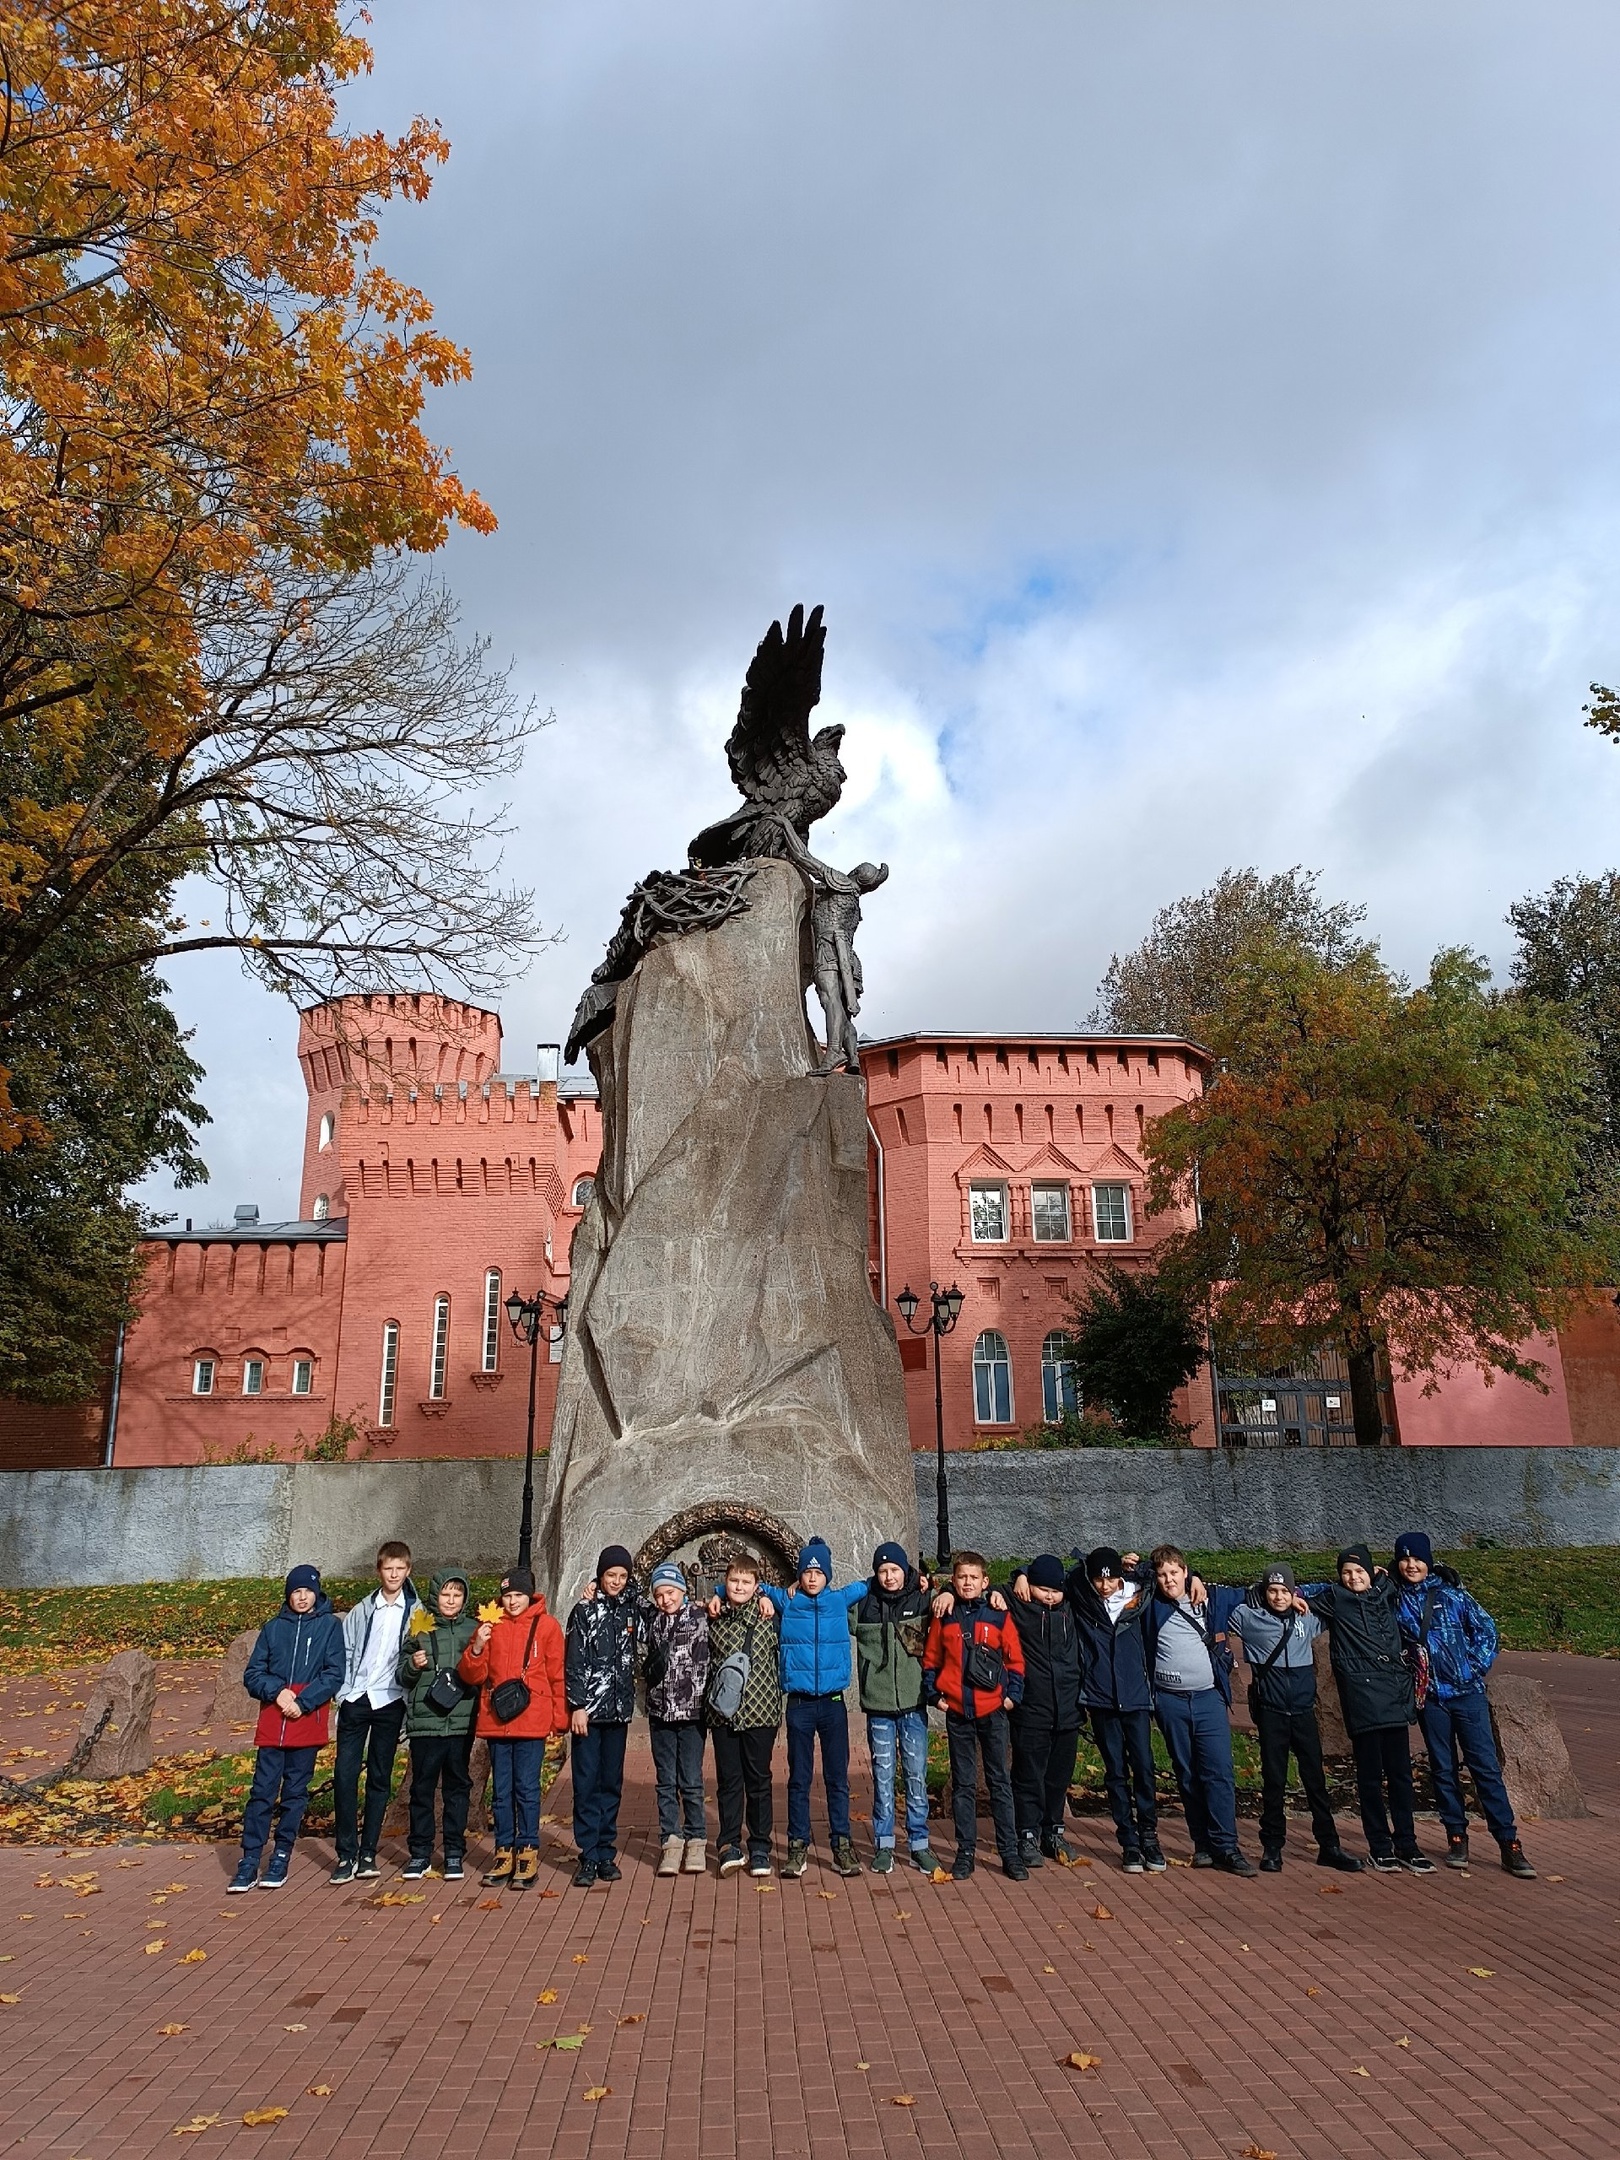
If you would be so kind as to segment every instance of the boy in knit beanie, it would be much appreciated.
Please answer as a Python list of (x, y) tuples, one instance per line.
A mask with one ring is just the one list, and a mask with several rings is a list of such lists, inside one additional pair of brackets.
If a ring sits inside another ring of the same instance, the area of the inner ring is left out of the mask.
[(293, 1846), (306, 1806), (317, 1751), (329, 1738), (330, 1703), (343, 1684), (346, 1665), (342, 1626), (322, 1588), (318, 1569), (300, 1564), (286, 1575), (283, 1607), (262, 1628), (244, 1673), (245, 1690), (263, 1705), (255, 1735), (257, 1755), (253, 1782), (244, 1816), (241, 1863), (227, 1893), (240, 1894), (255, 1888), (263, 1848), (275, 1822), (273, 1854), (260, 1886), (271, 1889), (286, 1885)]
[(853, 1608), (852, 1623), (861, 1706), (866, 1715), (873, 1779), (873, 1872), (892, 1873), (895, 1859), (897, 1767), (904, 1772), (907, 1836), (913, 1865), (930, 1875), (938, 1863), (930, 1845), (926, 1775), (928, 1734), (922, 1663), (929, 1618), (926, 1581), (911, 1566), (903, 1546), (887, 1541), (873, 1553), (873, 1572), (861, 1601)]
[(780, 1651), (788, 1743), (788, 1848), (781, 1875), (791, 1880), (805, 1874), (811, 1841), (811, 1794), (816, 1746), (819, 1742), (833, 1861), (840, 1875), (859, 1875), (860, 1868), (851, 1837), (848, 1724), (844, 1694), (854, 1675), (849, 1612), (869, 1594), (865, 1579), (835, 1589), (831, 1584), (832, 1557), (826, 1541), (813, 1536), (800, 1551), (797, 1578), (781, 1608)]
[(671, 1560), (652, 1570), (650, 1605), (643, 1608), (643, 1674), (654, 1764), (662, 1851), (658, 1871), (660, 1876), (706, 1872), (706, 1832), (703, 1785), (704, 1731), (703, 1710), (710, 1665), (708, 1612), (689, 1597), (684, 1570)]
[(1048, 1857), (1065, 1863), (1073, 1859), (1063, 1835), (1064, 1810), (1073, 1774), (1084, 1711), (1082, 1705), (1082, 1644), (1076, 1617), (1065, 1598), (1066, 1569), (1058, 1557), (1043, 1553), (1024, 1571), (1030, 1597), (1012, 1600), (1010, 1608), (1023, 1650), (1025, 1673), (1023, 1696), (1009, 1712), (1012, 1785), (1021, 1859), (1026, 1868), (1040, 1868)]
[(597, 1881), (616, 1882), (622, 1875), (616, 1861), (616, 1838), (628, 1728), (635, 1709), (637, 1656), (642, 1636), (642, 1602), (632, 1580), (633, 1557), (624, 1545), (610, 1544), (598, 1556), (594, 1579), (568, 1617), (564, 1676), (570, 1715), (574, 1839), (580, 1856), (573, 1886), (588, 1889)]

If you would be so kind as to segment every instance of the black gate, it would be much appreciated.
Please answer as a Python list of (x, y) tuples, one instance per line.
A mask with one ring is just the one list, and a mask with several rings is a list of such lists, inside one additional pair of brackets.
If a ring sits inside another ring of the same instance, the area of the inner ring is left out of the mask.
[[(1353, 1447), (1356, 1443), (1348, 1377), (1341, 1354), (1326, 1348), (1301, 1362), (1301, 1370), (1273, 1375), (1229, 1374), (1215, 1367), (1215, 1383), (1219, 1414), (1219, 1438), (1222, 1445), (1267, 1448), (1306, 1447)], [(1380, 1391), (1384, 1445), (1396, 1444), (1393, 1398), (1386, 1373), (1380, 1372)]]

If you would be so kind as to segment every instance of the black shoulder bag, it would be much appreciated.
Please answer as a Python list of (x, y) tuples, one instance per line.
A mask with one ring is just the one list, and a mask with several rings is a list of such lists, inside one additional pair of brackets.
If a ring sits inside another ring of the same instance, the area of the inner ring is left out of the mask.
[(1253, 1676), (1247, 1690), (1246, 1698), (1248, 1711), (1251, 1721), (1258, 1725), (1258, 1711), (1260, 1700), (1257, 1684), (1258, 1676), (1271, 1670), (1286, 1650), (1293, 1635), (1293, 1618), (1291, 1614), (1276, 1644), (1260, 1663), (1252, 1668)]
[[(437, 1669), (433, 1680), (425, 1692), (425, 1701), (439, 1715), (448, 1715), (469, 1692), (452, 1666)], [(433, 1660), (437, 1666), (437, 1629), (431, 1631)]]
[[(513, 1721), (530, 1706), (531, 1692), (525, 1680), (519, 1675), (504, 1680), (490, 1690), (488, 1701), (491, 1714), (503, 1724)], [(522, 1663), (525, 1672), (532, 1655), (538, 1624), (538, 1614), (531, 1625)]]

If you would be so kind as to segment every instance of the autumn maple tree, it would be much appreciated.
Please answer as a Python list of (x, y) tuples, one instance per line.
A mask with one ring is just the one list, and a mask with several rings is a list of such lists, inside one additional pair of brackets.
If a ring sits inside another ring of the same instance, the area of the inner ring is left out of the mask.
[(1330, 1343), (1346, 1358), (1357, 1442), (1380, 1442), (1379, 1357), (1431, 1389), (1447, 1369), (1463, 1365), (1545, 1386), (1526, 1341), (1559, 1325), (1583, 1291), (1614, 1278), (1613, 1220), (1582, 1203), (1582, 1171), (1597, 1119), (1589, 1057), (1552, 1007), (1491, 988), (1484, 962), (1462, 950), (1441, 952), (1424, 983), (1411, 987), (1363, 945), (1337, 963), (1299, 943), (1263, 936), (1233, 960), (1220, 1006), (1194, 1023), (1218, 1061), (1208, 1092), (1153, 1122), (1146, 1139), (1152, 1206), (1197, 1206), (1196, 1223), (1158, 1248), (1162, 1273), (1200, 1291), (1220, 1335), (1275, 1372)]

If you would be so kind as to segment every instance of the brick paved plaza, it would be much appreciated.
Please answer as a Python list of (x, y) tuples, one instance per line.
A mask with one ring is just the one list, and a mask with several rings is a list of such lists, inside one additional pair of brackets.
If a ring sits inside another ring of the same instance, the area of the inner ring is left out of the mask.
[[(1490, 1860), (1467, 1877), (1330, 1879), (1308, 1864), (1250, 1883), (1174, 1868), (1162, 1878), (1125, 1879), (1099, 1821), (1074, 1826), (1090, 1865), (1008, 1885), (992, 1867), (966, 1886), (935, 1886), (913, 1873), (847, 1883), (818, 1866), (800, 1883), (653, 1878), (651, 1790), (639, 1755), (623, 1883), (587, 1894), (569, 1889), (565, 1837), (550, 1847), (539, 1893), (491, 1899), (475, 1882), (326, 1886), (327, 1845), (304, 1840), (286, 1891), (224, 1899), (235, 1848), (190, 1846), (0, 1849), (1, 1993), (0, 2153), (88, 2160), (191, 2149), (348, 2156), (438, 2153), (820, 2160), (897, 2155), (1239, 2156), (1506, 2155), (1572, 2160), (1620, 2149), (1616, 1936), (1620, 1912), (1620, 1664), (1529, 1657), (1513, 1662), (1552, 1680), (1594, 1818), (1526, 1833), (1542, 1879), (1514, 1884)], [(427, 1891), (421, 1902), (378, 1906), (374, 1897)], [(269, 2126), (242, 2122), (265, 2107), (288, 2111)], [(1099, 2058), (1084, 2072), (1062, 2066), (1071, 2051)], [(566, 1779), (547, 1808), (566, 1823)], [(1166, 1849), (1188, 1850), (1172, 1819)]]

